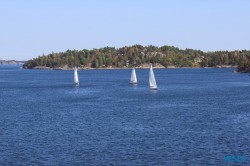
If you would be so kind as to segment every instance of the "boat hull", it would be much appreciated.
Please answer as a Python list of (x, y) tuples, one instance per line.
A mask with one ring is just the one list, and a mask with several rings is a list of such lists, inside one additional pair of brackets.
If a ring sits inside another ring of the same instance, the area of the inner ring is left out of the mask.
[(136, 84), (138, 83), (134, 81), (130, 81), (130, 84)]
[(157, 87), (150, 87), (151, 90), (157, 90)]

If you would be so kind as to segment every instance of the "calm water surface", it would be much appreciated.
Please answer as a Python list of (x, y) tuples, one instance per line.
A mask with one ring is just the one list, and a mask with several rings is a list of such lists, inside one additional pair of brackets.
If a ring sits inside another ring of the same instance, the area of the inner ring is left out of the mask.
[(73, 71), (23, 70), (16, 66), (1, 65), (0, 71), (0, 165), (216, 165), (239, 164), (224, 162), (224, 156), (246, 156), (246, 161), (240, 164), (250, 165), (250, 77), (246, 74), (234, 74), (232, 69), (162, 69), (154, 70), (158, 87), (158, 91), (150, 91), (148, 85), (148, 70), (136, 70), (138, 79), (138, 86), (131, 86), (129, 82), (131, 70), (83, 70), (79, 72), (80, 87), (73, 87)]

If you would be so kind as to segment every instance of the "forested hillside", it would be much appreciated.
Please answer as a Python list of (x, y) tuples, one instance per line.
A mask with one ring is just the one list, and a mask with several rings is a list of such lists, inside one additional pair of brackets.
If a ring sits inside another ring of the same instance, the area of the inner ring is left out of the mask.
[(48, 67), (46, 68), (71, 68), (75, 66), (79, 66), (81, 68), (125, 68), (130, 67), (134, 64), (138, 67), (144, 64), (152, 63), (155, 64), (159, 64), (165, 67), (175, 66), (176, 67), (216, 67), (226, 65), (238, 66), (241, 69), (248, 68), (250, 65), (250, 51), (245, 50), (237, 51), (226, 51), (204, 52), (199, 50), (187, 49), (183, 50), (176, 47), (170, 46), (161, 46), (163, 47), (150, 46), (132, 45), (134, 46), (120, 48), (108, 47), (98, 49), (86, 50), (88, 49), (78, 50), (68, 50), (64, 52), (52, 53), (47, 55), (43, 55), (31, 60), (27, 61), (23, 66), (25, 68)]

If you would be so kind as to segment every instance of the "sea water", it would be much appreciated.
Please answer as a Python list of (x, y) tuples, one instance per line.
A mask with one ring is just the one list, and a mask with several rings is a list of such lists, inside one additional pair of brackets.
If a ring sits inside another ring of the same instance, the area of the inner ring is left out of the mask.
[[(74, 87), (73, 82), (73, 70), (28, 70), (22, 69), (18, 66), (0, 65), (0, 165), (212, 165), (235, 164), (239, 161), (249, 165), (250, 145), (250, 77), (246, 74), (235, 74), (232, 68), (226, 69), (154, 69), (158, 90), (149, 90), (149, 69), (136, 69), (138, 84), (133, 86), (129, 83), (132, 70), (78, 70), (80, 86)], [(245, 160), (230, 160), (240, 158)]]

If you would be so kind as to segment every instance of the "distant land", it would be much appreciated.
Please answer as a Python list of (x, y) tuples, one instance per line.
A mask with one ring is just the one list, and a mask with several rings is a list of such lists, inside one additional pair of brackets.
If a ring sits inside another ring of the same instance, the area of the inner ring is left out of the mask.
[(200, 50), (188, 49), (179, 49), (178, 47), (170, 46), (165, 46), (159, 47), (151, 45), (150, 46), (134, 45), (132, 46), (127, 46), (120, 48), (110, 47), (106, 47), (97, 49), (87, 50), (89, 49), (77, 50), (68, 50), (64, 52), (53, 53), (46, 55), (42, 55), (37, 58), (27, 61), (23, 66), (23, 68), (30, 69), (52, 69), (65, 70), (74, 68), (76, 65), (80, 69), (102, 69), (131, 68), (133, 65), (138, 68), (145, 68), (149, 67), (149, 63), (153, 63), (154, 67), (163, 68), (190, 67), (238, 67), (238, 71), (248, 71), (250, 66), (250, 50), (221, 51), (205, 52)]
[(0, 60), (0, 65), (11, 64), (23, 64), (27, 61), (22, 61), (12, 60)]

